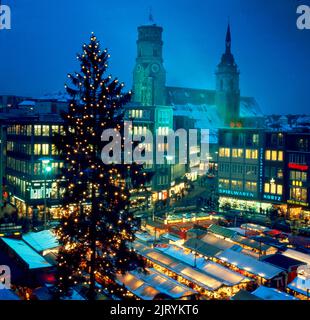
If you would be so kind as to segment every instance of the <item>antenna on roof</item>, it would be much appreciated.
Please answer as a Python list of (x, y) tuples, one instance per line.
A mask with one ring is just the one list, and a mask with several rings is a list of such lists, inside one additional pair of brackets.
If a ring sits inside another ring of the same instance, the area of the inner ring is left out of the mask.
[(150, 7), (149, 10), (149, 21), (152, 25), (154, 23), (154, 19), (152, 11), (152, 7)]

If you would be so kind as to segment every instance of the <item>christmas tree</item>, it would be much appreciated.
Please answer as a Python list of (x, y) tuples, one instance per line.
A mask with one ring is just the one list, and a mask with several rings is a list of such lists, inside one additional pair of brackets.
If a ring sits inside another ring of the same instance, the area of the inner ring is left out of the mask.
[[(118, 288), (115, 283), (116, 273), (125, 273), (130, 270), (137, 269), (144, 270), (144, 262), (134, 251), (131, 244), (134, 240), (137, 223), (130, 209), (130, 189), (142, 189), (150, 179), (150, 175), (143, 171), (143, 166), (138, 164), (110, 163), (106, 164), (102, 161), (101, 154), (103, 148), (107, 143), (101, 141), (102, 132), (106, 129), (114, 129), (117, 135), (122, 133), (125, 125), (124, 120), (124, 105), (130, 101), (131, 92), (123, 93), (124, 84), (106, 74), (109, 56), (107, 50), (101, 51), (96, 36), (92, 34), (89, 44), (83, 46), (81, 54), (77, 57), (80, 63), (81, 68), (80, 72), (68, 75), (70, 82), (66, 89), (71, 98), (68, 107), (68, 111), (62, 114), (64, 123), (63, 130), (59, 135), (55, 136), (55, 143), (65, 163), (59, 186), (65, 190), (63, 201), (62, 216), (60, 225), (57, 230), (62, 245), (58, 255), (56, 295), (60, 296), (69, 295), (73, 286), (79, 284), (86, 284), (88, 288), (88, 299), (95, 299), (96, 293), (95, 285), (97, 276), (102, 280), (107, 290), (114, 291)], [(123, 148), (124, 140), (120, 140)]]

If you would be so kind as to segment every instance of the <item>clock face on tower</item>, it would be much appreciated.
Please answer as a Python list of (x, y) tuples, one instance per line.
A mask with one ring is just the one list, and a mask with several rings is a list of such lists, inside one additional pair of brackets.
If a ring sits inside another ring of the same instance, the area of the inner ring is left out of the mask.
[(159, 65), (157, 64), (152, 64), (151, 66), (151, 70), (153, 73), (157, 73), (160, 69)]
[(136, 68), (137, 72), (141, 72), (143, 69), (141, 65), (139, 64)]

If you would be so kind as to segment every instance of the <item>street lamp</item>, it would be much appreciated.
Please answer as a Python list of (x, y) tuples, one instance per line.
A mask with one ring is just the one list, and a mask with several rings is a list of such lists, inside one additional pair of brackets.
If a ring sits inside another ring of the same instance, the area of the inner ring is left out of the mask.
[(48, 228), (47, 227), (47, 197), (46, 193), (47, 175), (52, 171), (52, 167), (50, 165), (50, 163), (52, 159), (48, 158), (40, 158), (39, 160), (42, 162), (44, 174), (44, 229)]

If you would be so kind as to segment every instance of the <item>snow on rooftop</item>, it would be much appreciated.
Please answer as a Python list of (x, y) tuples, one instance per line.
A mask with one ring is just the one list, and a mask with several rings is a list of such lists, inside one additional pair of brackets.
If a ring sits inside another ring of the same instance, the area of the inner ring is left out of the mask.
[(6, 244), (8, 246), (26, 263), (28, 264), (29, 268), (29, 269), (33, 269), (46, 268), (51, 267), (51, 264), (50, 264), (40, 255), (35, 251), (27, 244), (24, 242), (25, 241), (6, 238), (1, 238)]
[(300, 300), (296, 298), (286, 293), (285, 293), (273, 288), (269, 288), (264, 286), (260, 286), (253, 292), (251, 293), (254, 294), (256, 296), (265, 300)]
[[(186, 104), (172, 104), (175, 116), (185, 116), (195, 120), (195, 129), (209, 129), (209, 142), (212, 144), (218, 144), (218, 129), (224, 126), (224, 120), (215, 104), (196, 104), (188, 103)], [(251, 98), (241, 98), (240, 105), (240, 113), (241, 117), (264, 117), (255, 99)]]
[(214, 105), (205, 105), (207, 104), (199, 105), (188, 104), (184, 105), (173, 105), (174, 111), (174, 115), (179, 116), (185, 116), (195, 120), (195, 129), (209, 129), (209, 143), (216, 144), (218, 140), (218, 129), (224, 125), (223, 119), (220, 116), (217, 107)]
[(240, 102), (240, 113), (241, 117), (263, 117), (263, 114), (257, 102), (254, 98), (245, 97), (241, 97)]
[(310, 116), (306, 115), (308, 116), (302, 116), (298, 117), (297, 121), (296, 119), (296, 124), (305, 125), (309, 125), (310, 123)]
[(22, 239), (34, 249), (38, 252), (41, 252), (49, 249), (53, 249), (58, 247), (59, 245), (58, 241), (55, 235), (52, 231), (48, 230), (44, 230), (40, 232), (32, 232), (22, 235)]

